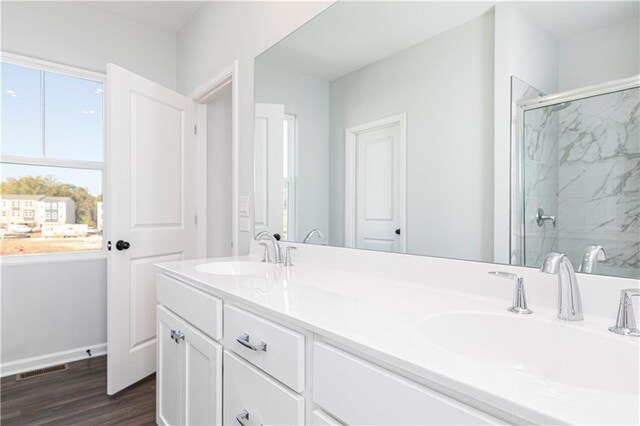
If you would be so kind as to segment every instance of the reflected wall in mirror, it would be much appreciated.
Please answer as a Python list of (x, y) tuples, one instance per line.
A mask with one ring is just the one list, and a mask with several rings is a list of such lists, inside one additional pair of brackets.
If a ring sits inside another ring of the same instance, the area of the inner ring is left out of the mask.
[[(612, 81), (626, 78), (627, 90), (638, 86), (640, 11), (638, 2), (518, 2), (339, 2), (255, 59), (256, 124), (254, 152), (255, 230), (280, 234), (284, 240), (490, 262), (509, 259), (511, 263), (537, 267), (548, 250), (566, 251), (578, 269), (586, 246), (603, 245), (608, 258), (582, 271), (638, 278), (640, 235), (640, 141), (638, 137), (638, 89), (609, 101), (588, 101), (621, 91), (595, 92), (593, 86), (613, 88)], [(608, 192), (600, 194), (596, 188), (580, 193), (568, 189), (573, 178), (597, 182), (607, 178)], [(556, 227), (544, 234), (553, 219), (545, 216), (556, 216)], [(500, 141), (501, 129), (513, 136)], [(496, 112), (506, 104), (506, 119)], [(501, 86), (511, 87), (504, 99)], [(549, 156), (548, 166), (539, 158)], [(503, 195), (498, 188), (511, 188)]]

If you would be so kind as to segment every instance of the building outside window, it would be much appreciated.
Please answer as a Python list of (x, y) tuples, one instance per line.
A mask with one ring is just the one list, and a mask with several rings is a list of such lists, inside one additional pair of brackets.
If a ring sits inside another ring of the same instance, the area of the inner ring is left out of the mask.
[(2, 208), (0, 219), (0, 255), (44, 254), (77, 251), (102, 250), (102, 205), (104, 158), (103, 77), (91, 73), (77, 72), (36, 65), (21, 59), (1, 62), (2, 130), (0, 201)]

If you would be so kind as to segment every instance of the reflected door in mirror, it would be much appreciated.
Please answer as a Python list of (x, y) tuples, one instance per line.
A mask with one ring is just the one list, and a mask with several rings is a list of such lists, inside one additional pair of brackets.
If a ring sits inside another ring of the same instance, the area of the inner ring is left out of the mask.
[(401, 115), (351, 128), (346, 130), (347, 150), (347, 181), (351, 182), (347, 191), (347, 218), (346, 226), (347, 246), (351, 247), (393, 252), (404, 252), (404, 247), (401, 232), (395, 232), (403, 227), (402, 213), (404, 209), (403, 200), (404, 163), (403, 158), (402, 136), (404, 132), (404, 116)]
[(283, 140), (284, 106), (280, 104), (272, 104), (256, 103), (255, 108), (254, 151), (254, 177), (255, 199), (255, 232), (267, 231), (271, 234), (282, 234), (283, 230), (284, 191), (283, 166)]

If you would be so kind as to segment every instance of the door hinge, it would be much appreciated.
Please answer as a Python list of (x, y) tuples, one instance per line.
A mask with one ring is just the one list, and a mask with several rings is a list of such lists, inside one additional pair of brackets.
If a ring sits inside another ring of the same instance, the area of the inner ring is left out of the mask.
[(196, 215), (194, 215), (194, 222), (196, 226), (198, 223), (198, 216)]
[(197, 129), (197, 125), (194, 125), (194, 135), (197, 135), (198, 134)]

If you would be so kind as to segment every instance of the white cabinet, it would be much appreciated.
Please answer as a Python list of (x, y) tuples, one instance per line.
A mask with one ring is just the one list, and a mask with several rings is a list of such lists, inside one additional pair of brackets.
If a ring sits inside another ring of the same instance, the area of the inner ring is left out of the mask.
[(372, 425), (429, 425), (496, 424), (496, 420), (472, 408), (359, 358), (323, 343), (314, 343), (313, 387), (314, 402), (347, 423), (357, 425), (363, 424)]
[(317, 409), (312, 412), (312, 426), (342, 426), (342, 424), (323, 411), (318, 409)]
[(224, 425), (304, 425), (304, 398), (290, 390), (269, 376), (230, 352), (224, 351), (224, 367), (225, 371), (224, 386)]
[(158, 306), (157, 313), (158, 358), (157, 363), (157, 422), (161, 425), (189, 425), (220, 424), (222, 417), (222, 347), (180, 318), (163, 307)]
[(234, 306), (220, 294), (211, 295), (173, 278), (160, 274), (158, 279), (157, 337), (157, 424), (162, 425), (304, 425), (307, 420), (313, 426), (415, 424), (497, 424), (501, 421), (465, 404), (354, 355), (319, 341), (307, 344), (307, 339), (317, 339), (311, 332), (302, 333), (266, 318), (261, 314)]

